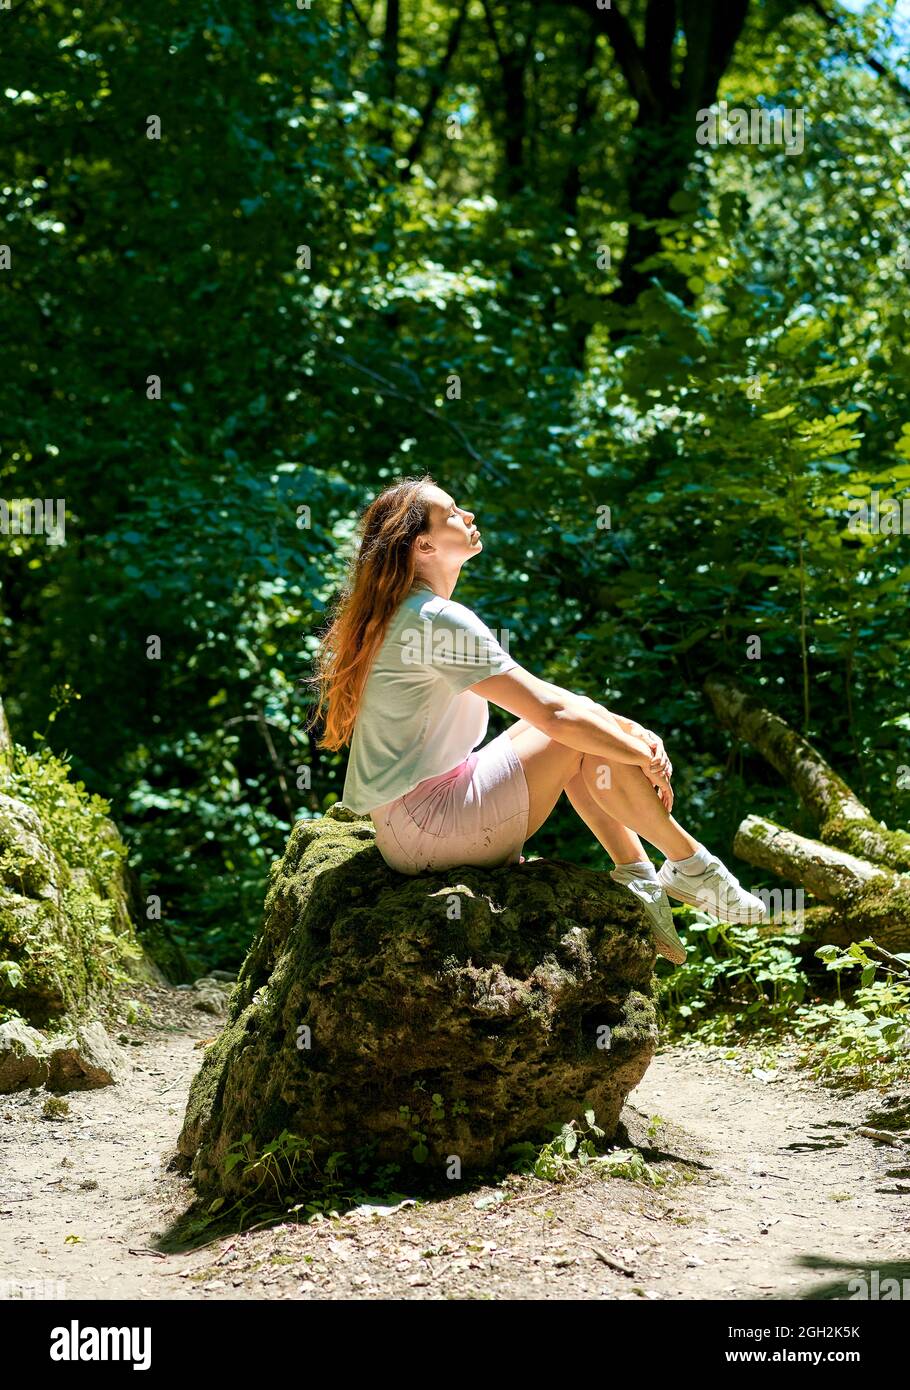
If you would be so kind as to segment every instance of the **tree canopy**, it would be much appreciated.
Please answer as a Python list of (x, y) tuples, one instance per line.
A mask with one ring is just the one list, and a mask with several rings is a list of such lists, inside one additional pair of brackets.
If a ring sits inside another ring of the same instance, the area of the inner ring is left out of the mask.
[[(884, 821), (905, 825), (910, 798), (908, 321), (910, 88), (897, 6), (759, 0), (543, 0), (404, 0), (146, 5), (15, 1), (0, 13), (4, 86), (2, 297), (6, 344), (0, 431), (2, 693), (17, 737), (67, 751), (87, 787), (110, 800), (138, 868), (176, 938), (213, 964), (234, 962), (257, 922), (267, 870), (295, 817), (320, 814), (341, 794), (346, 756), (322, 753), (305, 729), (308, 697), (300, 683), (349, 558), (357, 512), (394, 476), (428, 471), (479, 517), (486, 550), (466, 568), (456, 596), (511, 636), (511, 654), (537, 674), (599, 699), (661, 732), (674, 760), (678, 805), (701, 834), (728, 848), (748, 781), (751, 810), (798, 814), (770, 771), (715, 724), (701, 687), (712, 671), (733, 676), (815, 743)], [(566, 806), (533, 845), (594, 864), (600, 852)], [(16, 499), (62, 499), (65, 541), (14, 520)], [(701, 140), (706, 112), (747, 113), (760, 138)]]

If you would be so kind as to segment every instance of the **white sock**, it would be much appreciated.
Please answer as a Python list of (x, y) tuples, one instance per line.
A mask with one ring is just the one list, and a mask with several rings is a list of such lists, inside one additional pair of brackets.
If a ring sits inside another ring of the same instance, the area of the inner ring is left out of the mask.
[(616, 882), (624, 883), (635, 878), (644, 878), (657, 881), (657, 872), (650, 859), (622, 865), (616, 865), (610, 874)]
[(679, 860), (669, 859), (669, 863), (676, 869), (683, 873), (692, 875), (700, 873), (707, 867), (709, 861), (713, 856), (700, 842), (697, 851), (690, 856)]

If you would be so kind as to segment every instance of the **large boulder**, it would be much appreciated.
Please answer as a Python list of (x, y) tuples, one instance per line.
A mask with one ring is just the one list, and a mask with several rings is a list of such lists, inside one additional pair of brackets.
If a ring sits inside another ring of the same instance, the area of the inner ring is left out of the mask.
[(339, 1151), (360, 1175), (382, 1165), (399, 1164), (399, 1178), (477, 1173), (499, 1161), (510, 1143), (547, 1141), (556, 1126), (594, 1109), (597, 1124), (613, 1137), (624, 1101), (649, 1066), (656, 1044), (652, 937), (638, 904), (605, 875), (560, 861), (538, 860), (489, 871), (467, 867), (408, 878), (388, 869), (375, 846), (372, 822), (336, 805), (324, 818), (296, 823), (283, 859), (273, 864), (263, 923), (238, 977), (224, 1029), (209, 1047), (191, 1089), (178, 1147), (201, 1195), (236, 1196), (257, 1186), (267, 1170), (236, 1159), (256, 1160), (267, 1145), (287, 1134), (312, 1142), (317, 1159)]

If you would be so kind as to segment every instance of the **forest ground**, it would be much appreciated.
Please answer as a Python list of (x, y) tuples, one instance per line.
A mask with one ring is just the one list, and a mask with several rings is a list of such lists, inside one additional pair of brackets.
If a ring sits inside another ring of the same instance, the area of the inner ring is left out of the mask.
[[(309, 1226), (288, 1222), (219, 1238), (195, 1249), (173, 1237), (175, 1228), (193, 1202), (191, 1183), (172, 1164), (190, 1082), (220, 1021), (195, 1009), (192, 991), (132, 986), (130, 994), (151, 1004), (154, 1022), (119, 1026), (133, 1070), (126, 1083), (68, 1095), (69, 1116), (56, 1121), (41, 1117), (46, 1091), (0, 1097), (0, 1295), (34, 1297), (35, 1280), (46, 1296), (67, 1298), (256, 1299), (846, 1299), (849, 1279), (877, 1268), (881, 1277), (910, 1278), (910, 1145), (898, 1139), (888, 1144), (856, 1132), (886, 1100), (902, 1111), (910, 1095), (871, 1090), (849, 1095), (812, 1081), (795, 1067), (796, 1047), (773, 1052), (675, 1044), (662, 1048), (622, 1112), (629, 1138), (666, 1182), (658, 1187), (583, 1171), (559, 1186), (525, 1176), (384, 1214), (357, 1212)], [(650, 1142), (648, 1124), (661, 1118)]]

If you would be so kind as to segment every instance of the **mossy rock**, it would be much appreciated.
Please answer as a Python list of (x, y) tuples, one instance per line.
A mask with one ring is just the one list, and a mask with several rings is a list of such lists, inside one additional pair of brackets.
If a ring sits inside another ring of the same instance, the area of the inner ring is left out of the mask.
[(263, 1175), (229, 1154), (255, 1157), (285, 1132), (344, 1156), (353, 1164), (397, 1165), (399, 1178), (451, 1174), (454, 1165), (463, 1176), (488, 1170), (514, 1142), (547, 1142), (556, 1126), (594, 1110), (596, 1121), (612, 1138), (628, 1093), (639, 1083), (657, 1046), (653, 940), (641, 908), (607, 876), (562, 861), (538, 860), (489, 871), (469, 867), (405, 877), (384, 865), (370, 820), (335, 806), (325, 818), (297, 822), (283, 858), (272, 866), (264, 919), (237, 980), (224, 1030), (208, 1049), (191, 1089), (178, 1149), (201, 1194), (226, 1197), (251, 1191)]
[(41, 1028), (90, 1017), (118, 984), (132, 977), (162, 984), (164, 976), (146, 956), (136, 936), (127, 891), (126, 849), (115, 826), (106, 816), (107, 804), (71, 780), (68, 767), (45, 748), (34, 754), (10, 742), (0, 706), (0, 1017), (20, 1017)]

